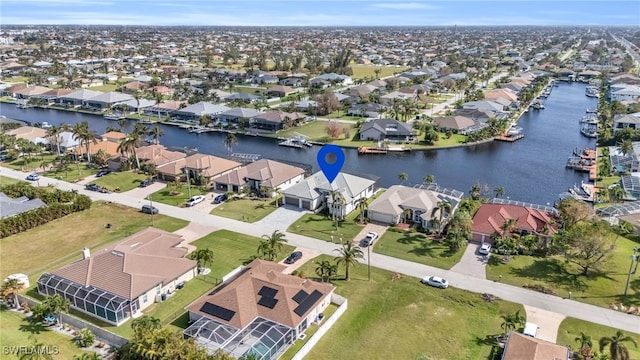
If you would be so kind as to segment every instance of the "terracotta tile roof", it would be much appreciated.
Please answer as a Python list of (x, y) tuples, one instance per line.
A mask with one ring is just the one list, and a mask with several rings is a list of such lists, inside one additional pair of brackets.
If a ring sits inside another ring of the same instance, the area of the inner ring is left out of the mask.
[[(117, 155), (118, 153), (117, 149), (119, 145), (118, 143), (110, 141), (99, 141), (94, 144), (92, 142), (90, 149), (92, 155), (96, 153), (101, 150), (110, 156)], [(82, 146), (82, 152), (80, 151), (81, 147), (77, 145), (74, 149), (76, 154), (86, 154), (88, 146), (84, 143)]]
[(557, 229), (552, 223), (554, 219), (553, 215), (543, 211), (514, 205), (498, 204), (483, 204), (473, 218), (473, 224), (472, 231), (478, 233), (486, 234), (490, 235), (494, 233), (503, 234), (501, 227), (507, 219), (516, 219), (517, 223), (516, 229), (520, 230), (525, 230), (531, 233), (542, 233), (545, 225), (548, 229), (549, 234), (557, 233)]
[(269, 188), (275, 188), (281, 184), (304, 173), (304, 169), (272, 160), (265, 159), (261, 159), (223, 175), (217, 177), (211, 180), (218, 183), (242, 186), (246, 183), (245, 178), (257, 180), (263, 185)]
[(559, 345), (536, 338), (531, 337), (515, 332), (511, 332), (507, 341), (502, 358), (504, 360), (568, 360), (570, 352), (566, 346)]
[(187, 161), (183, 158), (176, 161), (161, 165), (156, 168), (156, 171), (161, 174), (172, 176), (176, 176), (183, 173), (183, 169)]
[(203, 176), (210, 178), (227, 172), (240, 167), (242, 164), (234, 161), (210, 155), (202, 154), (194, 154), (186, 157), (186, 167), (196, 170), (201, 171)]
[(86, 286), (92, 286), (130, 299), (134, 299), (158, 285), (163, 285), (194, 269), (197, 263), (192, 260), (184, 258), (187, 249), (175, 247), (182, 241), (182, 237), (168, 232), (150, 227), (126, 238), (116, 244), (85, 259), (78, 260), (51, 273)]
[(14, 137), (29, 140), (33, 140), (37, 138), (46, 138), (46, 130), (40, 128), (29, 126), (23, 126), (18, 128), (7, 131), (6, 132), (7, 135), (16, 136)]
[[(188, 306), (187, 310), (215, 320), (241, 329), (247, 326), (258, 316), (271, 320), (290, 327), (294, 328), (325, 298), (331, 294), (335, 288), (332, 284), (322, 283), (282, 273), (286, 266), (262, 260), (256, 259), (246, 266), (237, 278), (229, 282), (220, 285)], [(302, 289), (306, 294), (312, 294), (315, 290), (322, 295), (304, 312), (295, 313), (299, 303), (293, 299)], [(228, 321), (200, 311), (203, 305), (207, 302), (227, 309), (236, 313)], [(258, 294), (265, 286), (277, 291), (273, 297), (278, 302), (271, 308), (258, 304), (262, 296)]]
[(167, 150), (164, 146), (160, 145), (151, 145), (147, 146), (136, 148), (136, 153), (138, 157), (141, 161), (148, 161), (158, 166), (186, 157), (186, 154), (181, 152)]
[(114, 141), (118, 142), (123, 139), (127, 136), (127, 134), (120, 132), (115, 131), (111, 131), (100, 135), (101, 138), (106, 139), (110, 141)]

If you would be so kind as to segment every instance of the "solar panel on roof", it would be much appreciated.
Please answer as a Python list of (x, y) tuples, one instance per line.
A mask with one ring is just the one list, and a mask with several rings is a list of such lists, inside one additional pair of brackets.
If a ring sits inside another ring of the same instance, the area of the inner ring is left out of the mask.
[(207, 302), (200, 308), (200, 311), (227, 321), (228, 321), (235, 315), (235, 311), (230, 310), (220, 306)]
[(263, 287), (259, 290), (258, 295), (264, 296), (267, 297), (274, 298), (278, 291), (278, 290), (272, 288), (267, 286), (261, 286)]
[(293, 296), (292, 300), (299, 304), (305, 300), (309, 295), (308, 293), (303, 290), (301, 290)]
[(317, 290), (315, 290), (294, 309), (294, 313), (295, 313), (299, 316), (303, 316), (323, 295), (322, 293)]
[(258, 302), (258, 304), (266, 307), (270, 309), (273, 309), (277, 303), (278, 301), (277, 299), (270, 297), (262, 296)]

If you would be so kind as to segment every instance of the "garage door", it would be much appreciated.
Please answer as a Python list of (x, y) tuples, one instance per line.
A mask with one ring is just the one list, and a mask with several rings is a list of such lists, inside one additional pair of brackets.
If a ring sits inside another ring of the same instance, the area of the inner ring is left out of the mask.
[(368, 215), (370, 220), (372, 221), (379, 222), (385, 224), (393, 224), (393, 216), (388, 214), (384, 214), (371, 211), (368, 211)]
[(309, 200), (302, 200), (302, 208), (309, 210), (312, 210), (310, 209), (311, 205), (311, 201)]
[(285, 203), (289, 205), (299, 206), (299, 199), (294, 197), (285, 197)]

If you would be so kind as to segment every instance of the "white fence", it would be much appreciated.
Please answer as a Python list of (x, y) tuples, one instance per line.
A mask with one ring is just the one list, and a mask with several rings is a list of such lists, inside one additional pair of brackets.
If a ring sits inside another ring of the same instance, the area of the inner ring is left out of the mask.
[(292, 358), (292, 360), (302, 360), (311, 350), (316, 344), (323, 336), (335, 323), (343, 314), (347, 310), (348, 304), (347, 299), (336, 294), (332, 294), (331, 302), (339, 305), (338, 309), (328, 318), (324, 322), (312, 336), (308, 340)]

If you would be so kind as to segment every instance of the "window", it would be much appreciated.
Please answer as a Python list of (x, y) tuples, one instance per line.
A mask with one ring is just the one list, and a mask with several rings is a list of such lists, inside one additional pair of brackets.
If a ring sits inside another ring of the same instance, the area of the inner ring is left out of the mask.
[(161, 293), (161, 285), (159, 284), (156, 288), (156, 295), (160, 295)]
[(147, 293), (143, 294), (142, 298), (142, 302), (145, 303), (148, 301), (147, 294), (145, 294)]

